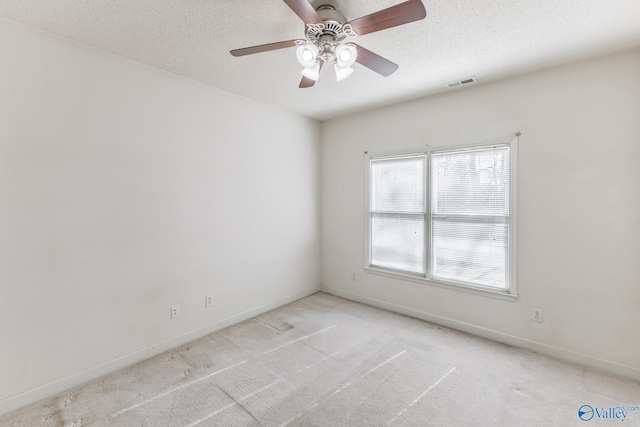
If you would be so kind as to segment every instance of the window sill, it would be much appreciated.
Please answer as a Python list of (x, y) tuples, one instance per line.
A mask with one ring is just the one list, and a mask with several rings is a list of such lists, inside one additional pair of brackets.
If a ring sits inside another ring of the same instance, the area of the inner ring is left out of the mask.
[(499, 299), (512, 302), (519, 298), (517, 294), (506, 291), (493, 290), (488, 288), (476, 287), (468, 285), (449, 283), (395, 272), (369, 267), (364, 267), (365, 272), (373, 274), (380, 275), (397, 279), (406, 280), (422, 284), (469, 293), (477, 295)]

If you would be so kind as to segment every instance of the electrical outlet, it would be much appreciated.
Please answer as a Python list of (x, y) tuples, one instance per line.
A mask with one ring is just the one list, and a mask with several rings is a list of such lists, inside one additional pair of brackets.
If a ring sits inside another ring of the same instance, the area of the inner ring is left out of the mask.
[(205, 298), (205, 307), (211, 307), (213, 304), (213, 296), (207, 295)]
[(543, 310), (540, 308), (535, 308), (535, 306), (532, 310), (532, 320), (538, 322), (542, 323), (543, 321)]
[(356, 281), (357, 279), (356, 272), (354, 271), (352, 271), (351, 280)]
[(180, 307), (179, 305), (175, 305), (171, 307), (171, 317), (172, 319), (178, 317), (180, 314)]

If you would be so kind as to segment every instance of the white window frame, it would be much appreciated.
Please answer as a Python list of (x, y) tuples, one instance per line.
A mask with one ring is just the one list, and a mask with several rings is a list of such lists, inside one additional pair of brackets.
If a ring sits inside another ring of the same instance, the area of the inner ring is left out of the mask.
[[(512, 137), (470, 144), (442, 147), (381, 153), (365, 153), (365, 263), (364, 270), (369, 273), (445, 288), (511, 301), (515, 301), (518, 297), (517, 290), (517, 156), (518, 135)], [(432, 154), (455, 151), (475, 150), (481, 148), (505, 145), (509, 146), (509, 233), (508, 274), (509, 286), (504, 290), (492, 287), (488, 287), (452, 280), (435, 279), (431, 277), (433, 264), (431, 251), (432, 233), (431, 226), (432, 222), (431, 213), (431, 180)], [(427, 266), (425, 275), (416, 275), (373, 266), (370, 265), (371, 257), (371, 179), (370, 175), (371, 167), (371, 161), (375, 159), (414, 156), (425, 155), (427, 159), (427, 184), (425, 230), (425, 253)]]

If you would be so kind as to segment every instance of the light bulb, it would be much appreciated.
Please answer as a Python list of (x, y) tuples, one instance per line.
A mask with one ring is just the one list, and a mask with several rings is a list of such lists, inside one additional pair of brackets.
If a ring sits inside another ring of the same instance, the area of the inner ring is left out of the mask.
[(319, 49), (316, 45), (311, 43), (307, 43), (298, 47), (296, 51), (296, 55), (299, 62), (303, 67), (308, 68), (312, 67), (316, 61)]
[(335, 50), (336, 56), (336, 62), (339, 67), (343, 68), (347, 68), (352, 66), (355, 62), (357, 58), (357, 50), (355, 44), (343, 44), (337, 46)]

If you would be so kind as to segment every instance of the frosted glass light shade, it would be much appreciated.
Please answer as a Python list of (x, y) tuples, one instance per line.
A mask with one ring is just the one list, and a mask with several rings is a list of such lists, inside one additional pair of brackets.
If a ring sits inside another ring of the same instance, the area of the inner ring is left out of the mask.
[(337, 81), (339, 81), (343, 80), (353, 73), (354, 69), (350, 67), (342, 68), (344, 67), (339, 67), (338, 64), (335, 64), (334, 67), (336, 75)]
[(299, 46), (296, 51), (296, 55), (299, 62), (303, 67), (308, 68), (313, 67), (316, 62), (317, 57), (319, 52), (319, 48), (314, 44), (309, 43)]
[(320, 64), (318, 61), (314, 61), (316, 62), (310, 67), (306, 67), (302, 70), (301, 74), (306, 77), (315, 81), (319, 81)]
[(357, 50), (354, 44), (343, 44), (337, 46), (335, 50), (336, 58), (336, 64), (341, 68), (345, 68), (350, 67), (356, 62), (357, 56)]

